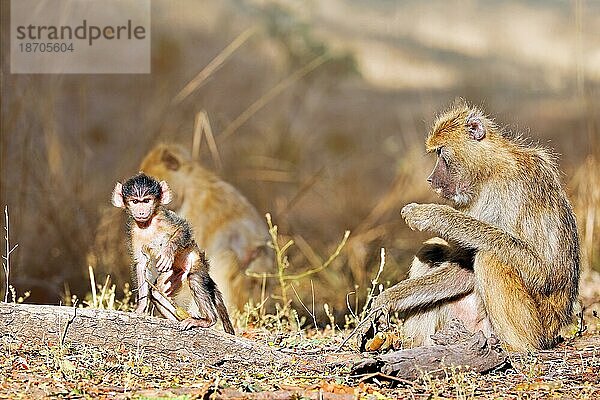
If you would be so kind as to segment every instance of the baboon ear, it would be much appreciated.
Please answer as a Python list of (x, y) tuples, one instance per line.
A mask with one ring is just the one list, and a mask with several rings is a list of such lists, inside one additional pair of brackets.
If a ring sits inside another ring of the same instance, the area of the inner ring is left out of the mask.
[(179, 169), (181, 165), (181, 163), (179, 159), (174, 154), (167, 150), (165, 150), (162, 155), (161, 160), (162, 164), (163, 162), (167, 168), (167, 169), (175, 171)]
[(161, 189), (162, 193), (161, 198), (161, 203), (162, 205), (166, 205), (170, 203), (172, 201), (173, 197), (172, 192), (166, 181), (161, 181), (160, 184)]
[(125, 208), (125, 205), (122, 192), (122, 184), (118, 182), (117, 182), (114, 189), (112, 193), (111, 201), (114, 206), (120, 208)]
[(482, 120), (478, 115), (474, 114), (470, 114), (467, 118), (466, 122), (466, 126), (468, 131), (471, 138), (478, 141), (482, 140), (485, 137), (486, 133), (485, 127)]

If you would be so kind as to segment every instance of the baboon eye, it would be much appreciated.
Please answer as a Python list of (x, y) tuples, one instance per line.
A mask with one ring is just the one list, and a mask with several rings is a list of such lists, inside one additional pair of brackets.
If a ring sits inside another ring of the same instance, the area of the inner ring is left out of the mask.
[(150, 199), (145, 199), (144, 198), (143, 203), (149, 203)]
[(133, 204), (137, 204), (140, 202), (136, 199), (134, 199), (132, 200)]

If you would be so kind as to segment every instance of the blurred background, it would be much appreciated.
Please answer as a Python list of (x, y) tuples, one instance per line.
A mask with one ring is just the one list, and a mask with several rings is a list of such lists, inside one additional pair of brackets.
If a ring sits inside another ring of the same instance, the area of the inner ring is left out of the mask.
[[(57, 304), (64, 300), (65, 289), (82, 297), (90, 291), (87, 259), (114, 183), (135, 173), (143, 155), (159, 141), (179, 143), (191, 149), (195, 117), (204, 110), (216, 139), (218, 154), (202, 147), (201, 162), (238, 188), (262, 214), (270, 212), (284, 239), (293, 237), (298, 245), (289, 251), (292, 271), (307, 271), (334, 249), (347, 229), (353, 233), (342, 253), (328, 269), (294, 284), (301, 296), (311, 298), (311, 283), (318, 303), (329, 303), (337, 312), (346, 312), (346, 293), (357, 290), (363, 297), (378, 269), (380, 247), (388, 250), (383, 279), (395, 283), (404, 277), (413, 254), (427, 235), (409, 231), (398, 214), (405, 203), (440, 201), (429, 189), (425, 180), (435, 160), (425, 155), (423, 140), (434, 117), (459, 96), (479, 106), (502, 124), (560, 152), (560, 166), (578, 217), (584, 260), (582, 291), (586, 305), (598, 300), (600, 282), (592, 270), (600, 270), (600, 2), (544, 0), (514, 1), (408, 1), (178, 0), (152, 0), (152, 73), (147, 75), (11, 75), (9, 65), (9, 1), (2, 1), (1, 148), (1, 205), (10, 212), (10, 242), (20, 244), (11, 256), (11, 282), (19, 294), (31, 290), (29, 301)], [(97, 264), (96, 271), (100, 276), (105, 267)]]

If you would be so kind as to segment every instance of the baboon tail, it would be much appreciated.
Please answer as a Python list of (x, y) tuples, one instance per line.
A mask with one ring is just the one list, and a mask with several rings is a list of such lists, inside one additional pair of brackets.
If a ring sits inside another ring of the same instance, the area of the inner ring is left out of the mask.
[(221, 320), (225, 332), (230, 334), (235, 335), (235, 332), (233, 327), (226, 307), (224, 303), (222, 295), (218, 288), (215, 287), (215, 304), (218, 315)]

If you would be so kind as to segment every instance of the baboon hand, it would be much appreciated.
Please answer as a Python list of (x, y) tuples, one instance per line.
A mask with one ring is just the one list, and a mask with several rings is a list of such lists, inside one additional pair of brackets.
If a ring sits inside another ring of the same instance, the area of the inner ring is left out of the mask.
[(174, 249), (170, 246), (165, 246), (160, 252), (158, 256), (156, 265), (157, 271), (161, 273), (169, 271), (172, 267), (174, 260)]
[(438, 219), (439, 215), (442, 214), (448, 210), (455, 210), (451, 207), (446, 205), (436, 204), (424, 204), (410, 203), (401, 209), (401, 214), (410, 228), (413, 230), (424, 231), (434, 229), (433, 222)]
[(411, 203), (403, 207), (401, 211), (401, 215), (405, 220), (408, 226), (413, 230), (423, 231), (428, 229), (431, 218), (430, 205), (424, 204)]
[(375, 298), (367, 315), (360, 323), (358, 331), (358, 346), (360, 351), (364, 351), (368, 340), (373, 337), (374, 337), (377, 332), (386, 330), (389, 324), (388, 323), (390, 310), (389, 306), (390, 302), (385, 291)]

